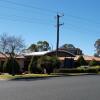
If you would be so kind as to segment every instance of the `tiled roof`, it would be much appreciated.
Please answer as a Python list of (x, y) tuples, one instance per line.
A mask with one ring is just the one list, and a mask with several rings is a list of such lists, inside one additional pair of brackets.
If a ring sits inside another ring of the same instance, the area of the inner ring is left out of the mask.
[[(0, 54), (0, 58), (2, 58), (2, 59), (7, 57), (5, 56), (9, 57), (10, 56), (6, 54), (6, 56), (1, 53)], [(24, 59), (24, 56), (23, 55), (19, 55), (15, 58), (22, 59)]]
[[(100, 62), (100, 58), (98, 57), (91, 56), (83, 55), (84, 59), (87, 61), (95, 60)], [(74, 58), (75, 61), (78, 60), (79, 56), (78, 54), (76, 57), (59, 57), (59, 60), (64, 60), (66, 58)]]
[[(100, 61), (100, 58), (99, 57), (89, 56), (87, 55), (83, 55), (83, 56), (86, 61), (97, 60), (95, 61)], [(78, 54), (74, 59), (74, 60), (78, 60), (79, 56)]]
[(0, 58), (5, 58), (5, 56), (4, 55), (0, 53)]

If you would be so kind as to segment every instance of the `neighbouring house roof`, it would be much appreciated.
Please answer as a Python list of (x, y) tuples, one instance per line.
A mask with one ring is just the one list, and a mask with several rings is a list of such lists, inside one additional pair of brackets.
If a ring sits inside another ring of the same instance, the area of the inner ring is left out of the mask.
[(0, 58), (5, 58), (5, 56), (4, 55), (0, 53)]
[[(0, 57), (1, 59), (5, 59), (7, 57), (5, 56), (9, 57), (10, 56), (6, 54), (6, 56), (4, 54), (0, 53)], [(24, 59), (24, 56), (23, 55), (19, 55), (15, 58), (20, 59)]]
[[(98, 57), (91, 56), (83, 55), (84, 59), (87, 61), (95, 60), (99, 62), (100, 62), (100, 58)], [(63, 60), (61, 61), (65, 60), (65, 58), (71, 59), (72, 58), (76, 61), (77, 61), (80, 55), (78, 55), (74, 57), (59, 57), (59, 60)]]
[[(83, 55), (84, 59), (87, 61), (95, 60), (100, 62), (100, 58), (98, 57), (91, 56), (85, 55)], [(74, 59), (74, 60), (78, 60), (79, 56), (78, 54)]]

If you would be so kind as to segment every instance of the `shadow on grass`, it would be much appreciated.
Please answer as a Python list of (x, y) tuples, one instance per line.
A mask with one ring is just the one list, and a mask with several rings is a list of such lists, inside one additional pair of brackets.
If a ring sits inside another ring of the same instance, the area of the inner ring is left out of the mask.
[(12, 79), (8, 80), (10, 81), (32, 81), (41, 80), (45, 80), (53, 78), (54, 77), (20, 77)]

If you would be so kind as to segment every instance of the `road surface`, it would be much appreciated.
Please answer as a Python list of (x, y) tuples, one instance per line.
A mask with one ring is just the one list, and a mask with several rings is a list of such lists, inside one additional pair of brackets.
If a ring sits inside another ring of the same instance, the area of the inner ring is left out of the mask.
[(12, 81), (0, 81), (0, 100), (100, 100), (100, 75), (93, 75), (89, 76), (89, 75), (87, 76), (75, 76), (61, 77), (51, 78), (39, 80), (30, 80)]

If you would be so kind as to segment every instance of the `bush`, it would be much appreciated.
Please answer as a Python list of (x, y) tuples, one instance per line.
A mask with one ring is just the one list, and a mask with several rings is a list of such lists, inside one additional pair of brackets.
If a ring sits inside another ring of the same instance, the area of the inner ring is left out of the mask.
[(3, 66), (0, 66), (0, 72), (3, 72)]
[(97, 68), (88, 68), (86, 71), (86, 73), (98, 73), (99, 71), (99, 69)]
[(97, 61), (93, 59), (94, 60), (90, 61), (89, 65), (91, 66), (95, 66), (99, 64), (98, 63)]
[(85, 71), (82, 67), (82, 69), (70, 69), (60, 68), (62, 69), (58, 69), (57, 68), (56, 73), (85, 73)]
[(3, 65), (3, 70), (5, 73), (14, 74), (19, 74), (20, 72), (20, 67), (18, 63), (15, 59), (11, 58), (10, 58), (6, 60)]
[(98, 73), (100, 69), (100, 66), (93, 66), (95, 67), (90, 67), (86, 70), (88, 74), (89, 73)]
[(43, 70), (45, 69), (46, 69), (46, 71), (49, 75), (52, 71), (52, 66), (50, 61), (50, 57), (48, 56), (42, 56), (38, 61), (38, 66), (39, 66), (43, 69), (42, 71), (44, 74)]
[(53, 57), (47, 56), (42, 56), (38, 61), (38, 62), (42, 68), (42, 69), (46, 69), (46, 71), (48, 74), (52, 73), (55, 68), (59, 68), (60, 64), (60, 62), (58, 58), (54, 56)]
[(95, 66), (97, 67), (99, 72), (100, 72), (100, 66)]
[(85, 61), (83, 56), (80, 56), (76, 62), (76, 65), (77, 67), (82, 66), (88, 65), (86, 61)]
[(50, 63), (51, 61), (52, 66), (54, 69), (58, 69), (60, 67), (61, 63), (59, 59), (57, 58), (59, 57), (54, 56), (50, 58)]
[(32, 57), (30, 63), (28, 67), (28, 71), (31, 73), (41, 73), (42, 71), (42, 70), (38, 65), (38, 57)]
[(94, 68), (85, 68), (87, 69), (83, 68), (79, 68), (69, 69), (62, 68), (60, 69), (58, 69), (54, 72), (59, 73), (98, 73), (100, 69), (100, 68), (92, 67)]

